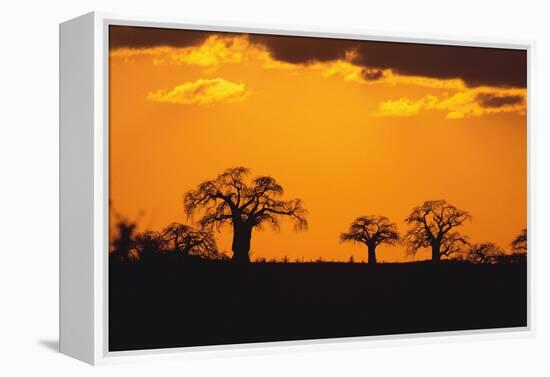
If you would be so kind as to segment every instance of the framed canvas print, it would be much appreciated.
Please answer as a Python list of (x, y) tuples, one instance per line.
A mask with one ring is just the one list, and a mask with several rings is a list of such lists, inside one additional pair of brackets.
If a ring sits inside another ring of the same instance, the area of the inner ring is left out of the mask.
[(531, 332), (530, 291), (532, 248), (528, 248), (529, 188), (529, 72), (531, 43), (441, 40), (350, 31), (248, 27), (244, 25), (204, 25), (166, 20), (150, 20), (92, 13), (60, 24), (60, 170), (61, 174), (60, 351), (93, 364), (142, 355), (182, 354), (189, 350), (250, 350), (270, 343), (293, 345), (439, 335), (488, 336), (492, 333)]

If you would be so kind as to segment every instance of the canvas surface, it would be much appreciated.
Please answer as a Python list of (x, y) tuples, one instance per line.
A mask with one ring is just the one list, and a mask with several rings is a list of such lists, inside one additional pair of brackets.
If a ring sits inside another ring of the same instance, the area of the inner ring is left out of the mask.
[(527, 326), (527, 316), (527, 160), (526, 51), (518, 50), (208, 32), (167, 29), (111, 26), (109, 58), (110, 245), (109, 280), (109, 351), (189, 346)]

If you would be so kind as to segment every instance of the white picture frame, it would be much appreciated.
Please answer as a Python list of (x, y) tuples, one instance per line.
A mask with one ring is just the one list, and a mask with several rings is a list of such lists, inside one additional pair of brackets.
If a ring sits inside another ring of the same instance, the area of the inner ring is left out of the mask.
[[(527, 53), (528, 71), (527, 123), (528, 127), (528, 230), (534, 229), (533, 180), (534, 135), (536, 131), (532, 121), (533, 103), (531, 96), (533, 65), (534, 41), (498, 40), (482, 38), (466, 38), (410, 33), (403, 34), (339, 28), (318, 28), (309, 26), (265, 25), (233, 23), (208, 24), (195, 20), (164, 19), (92, 12), (60, 24), (60, 352), (91, 364), (102, 364), (155, 359), (182, 359), (192, 357), (207, 357), (246, 353), (260, 354), (274, 352), (292, 352), (300, 350), (346, 349), (352, 347), (367, 347), (398, 343), (442, 342), (535, 336), (534, 301), (534, 270), (532, 266), (536, 261), (537, 249), (535, 243), (530, 243), (528, 263), (528, 323), (526, 327), (509, 329), (464, 331), (443, 333), (361, 337), (337, 339), (297, 341), (262, 344), (192, 347), (138, 351), (109, 352), (107, 348), (108, 330), (108, 166), (108, 94), (108, 28), (110, 24), (232, 32), (242, 32), (284, 35), (323, 37), (484, 47), (525, 49)], [(530, 241), (535, 239), (529, 234)]]

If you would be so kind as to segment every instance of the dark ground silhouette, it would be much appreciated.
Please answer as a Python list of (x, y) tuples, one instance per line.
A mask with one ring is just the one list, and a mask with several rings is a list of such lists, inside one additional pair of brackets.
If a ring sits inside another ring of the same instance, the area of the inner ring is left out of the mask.
[(370, 265), (359, 263), (254, 263), (244, 266), (225, 261), (211, 261), (192, 258), (158, 258), (145, 263), (111, 264), (109, 286), (109, 351), (260, 342), (445, 331), (518, 327), (527, 325), (527, 271), (525, 262), (502, 264), (473, 264), (451, 261), (435, 264), (427, 262)]

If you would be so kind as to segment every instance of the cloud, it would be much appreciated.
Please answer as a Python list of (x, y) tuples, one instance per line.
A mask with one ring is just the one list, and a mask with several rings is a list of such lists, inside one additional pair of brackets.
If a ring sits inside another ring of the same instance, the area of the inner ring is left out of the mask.
[(441, 79), (461, 79), (470, 87), (488, 86), (503, 87), (526, 87), (527, 77), (527, 54), (525, 50), (472, 47), (409, 43), (381, 42), (368, 41), (360, 43), (354, 63), (368, 67), (382, 69), (391, 69), (394, 73), (405, 76), (418, 76)]
[(353, 63), (367, 69), (367, 74), (373, 71), (390, 70), (395, 74), (403, 76), (419, 76), (428, 78), (449, 80), (460, 79), (470, 87), (488, 86), (507, 87), (526, 87), (527, 75), (527, 55), (525, 50), (472, 47), (409, 43), (366, 41), (320, 38), (250, 35), (252, 42), (263, 44), (270, 52), (274, 59), (295, 64), (307, 64), (343, 60), (352, 51), (354, 55)]
[(351, 63), (347, 60), (339, 60), (332, 62), (324, 63), (320, 63), (310, 66), (314, 69), (318, 69), (322, 71), (322, 76), (326, 77), (341, 76), (343, 77), (345, 81), (350, 81), (358, 83), (366, 83), (362, 67), (355, 65)]
[(362, 69), (364, 81), (379, 80), (389, 72), (395, 77), (410, 77), (450, 81), (461, 81), (470, 88), (486, 86), (526, 88), (527, 78), (527, 54), (525, 50), (392, 42), (369, 41), (328, 38), (227, 33), (187, 30), (121, 26), (110, 26), (110, 46), (112, 51), (119, 49), (127, 49), (126, 53), (140, 49), (152, 49), (158, 53), (163, 51), (154, 48), (163, 47), (170, 47), (174, 49), (168, 58), (158, 59), (157, 63), (180, 63), (214, 67), (225, 62), (242, 62), (250, 53), (265, 61), (265, 66), (271, 68), (287, 68), (291, 65), (305, 66), (342, 61), (346, 61)]
[(391, 69), (382, 70), (362, 67), (351, 62), (353, 57), (343, 61), (341, 60), (333, 62), (320, 63), (310, 66), (321, 70), (324, 77), (341, 76), (347, 81), (352, 81), (361, 84), (371, 84), (400, 85), (411, 85), (437, 89), (465, 90), (467, 88), (464, 82), (460, 79), (439, 79), (417, 76), (405, 76), (394, 73)]
[(172, 64), (184, 64), (195, 65), (212, 69), (216, 69), (225, 64), (229, 64), (242, 63), (248, 59), (247, 51), (249, 47), (248, 40), (244, 37), (236, 37), (230, 38), (213, 35), (206, 39), (202, 44), (198, 46), (176, 49), (167, 52), (155, 60), (155, 64), (161, 64), (165, 63)]
[(193, 65), (202, 67), (208, 72), (214, 71), (226, 64), (237, 64), (255, 60), (259, 62), (264, 69), (284, 69), (288, 70), (300, 68), (301, 66), (273, 59), (268, 51), (263, 45), (250, 43), (249, 38), (245, 35), (235, 35), (231, 36), (224, 34), (212, 34), (197, 45), (183, 47), (161, 46), (152, 46), (139, 48), (129, 47), (118, 47), (110, 50), (110, 57), (129, 59), (140, 57), (149, 57), (155, 65)]
[(499, 108), (508, 106), (513, 105), (517, 105), (522, 104), (525, 100), (524, 96), (518, 95), (504, 95), (492, 93), (479, 93), (476, 98), (482, 107), (491, 108)]
[[(354, 56), (352, 63), (365, 69), (366, 79), (379, 78), (381, 71), (389, 70), (396, 75), (448, 80), (461, 80), (469, 87), (479, 87), (484, 86), (525, 88), (527, 80), (527, 54), (525, 50), (442, 45), (413, 43), (369, 41), (328, 38), (227, 33), (161, 28), (121, 26), (110, 26), (109, 35), (111, 50), (122, 49), (136, 49), (162, 47), (184, 48), (198, 46), (211, 37), (216, 35), (221, 41), (235, 38), (248, 41), (251, 48), (266, 52), (272, 60), (282, 63), (281, 68), (287, 64), (307, 65), (344, 60), (351, 52)], [(202, 56), (191, 57), (184, 54), (183, 61), (191, 61), (205, 63), (209, 60)]]
[(377, 110), (370, 115), (377, 116), (403, 117), (416, 115), (425, 110), (437, 110), (447, 112), (446, 117), (449, 119), (460, 119), (468, 117), (475, 117), (488, 114), (503, 113), (502, 112), (524, 114), (526, 110), (526, 105), (525, 101), (526, 93), (525, 89), (503, 89), (487, 87), (483, 87), (457, 92), (451, 95), (447, 94), (439, 97), (430, 95), (417, 100), (412, 100), (405, 97), (395, 100), (390, 100), (380, 103)]
[(379, 69), (371, 69), (363, 68), (361, 72), (362, 77), (366, 80), (369, 81), (376, 81), (382, 79), (384, 76), (384, 71)]
[(347, 52), (357, 46), (357, 41), (328, 38), (271, 35), (249, 34), (249, 38), (251, 42), (265, 46), (270, 53), (273, 59), (294, 64), (309, 64), (317, 62), (323, 62), (344, 59)]
[(263, 45), (250, 43), (249, 38), (245, 35), (237, 35), (231, 36), (214, 34), (209, 36), (198, 45), (183, 47), (155, 46), (139, 48), (123, 47), (111, 49), (109, 53), (111, 58), (121, 58), (128, 60), (140, 57), (149, 57), (154, 65), (193, 65), (203, 67), (204, 71), (210, 73), (227, 64), (237, 64), (255, 60), (265, 69), (277, 69), (294, 70), (304, 67), (299, 65), (288, 63), (273, 59), (268, 51)]
[(462, 79), (440, 79), (427, 77), (400, 75), (388, 69), (383, 71), (384, 72), (383, 83), (391, 85), (411, 85), (435, 89), (461, 90), (467, 90), (467, 86)]
[[(446, 111), (448, 119), (457, 119), (501, 112), (525, 113), (526, 52), (519, 50), (400, 43), (266, 35), (199, 32), (167, 29), (116, 27), (111, 33), (111, 57), (133, 58), (147, 55), (155, 65), (196, 65), (209, 74), (227, 64), (245, 64), (251, 61), (258, 63), (265, 69), (284, 69), (296, 74), (305, 69), (319, 71), (322, 77), (340, 76), (346, 81), (365, 85), (416, 86), (438, 90), (419, 99), (403, 97), (382, 102), (372, 116), (412, 116), (427, 110)], [(221, 79), (201, 79), (193, 83), (186, 83), (171, 90), (160, 90), (147, 96), (150, 100), (163, 102), (207, 104), (217, 102), (233, 102), (243, 100), (248, 94), (243, 84), (234, 84)]]
[(375, 116), (405, 117), (417, 115), (422, 109), (430, 108), (437, 102), (437, 98), (433, 96), (427, 96), (427, 97), (414, 101), (405, 97), (395, 100), (390, 100), (380, 103), (378, 109), (375, 113), (371, 114)]
[(132, 58), (143, 56), (148, 56), (156, 59), (157, 57), (168, 55), (177, 50), (173, 47), (159, 46), (158, 47), (136, 48), (123, 47), (112, 50), (111, 49), (109, 53), (110, 57), (119, 58), (123, 58), (127, 59)]
[(141, 48), (169, 46), (170, 47), (183, 47), (196, 45), (200, 43), (213, 33), (210, 32), (191, 30), (172, 29), (166, 28), (142, 27), (115, 25), (109, 25), (109, 45), (110, 49), (126, 48), (131, 49), (137, 49)]
[(221, 78), (209, 79), (201, 79), (194, 82), (186, 82), (170, 90), (162, 89), (154, 92), (150, 92), (147, 97), (150, 101), (175, 104), (186, 104), (209, 105), (215, 103), (233, 103), (245, 100), (251, 94), (246, 89), (244, 84), (239, 84), (233, 83)]

